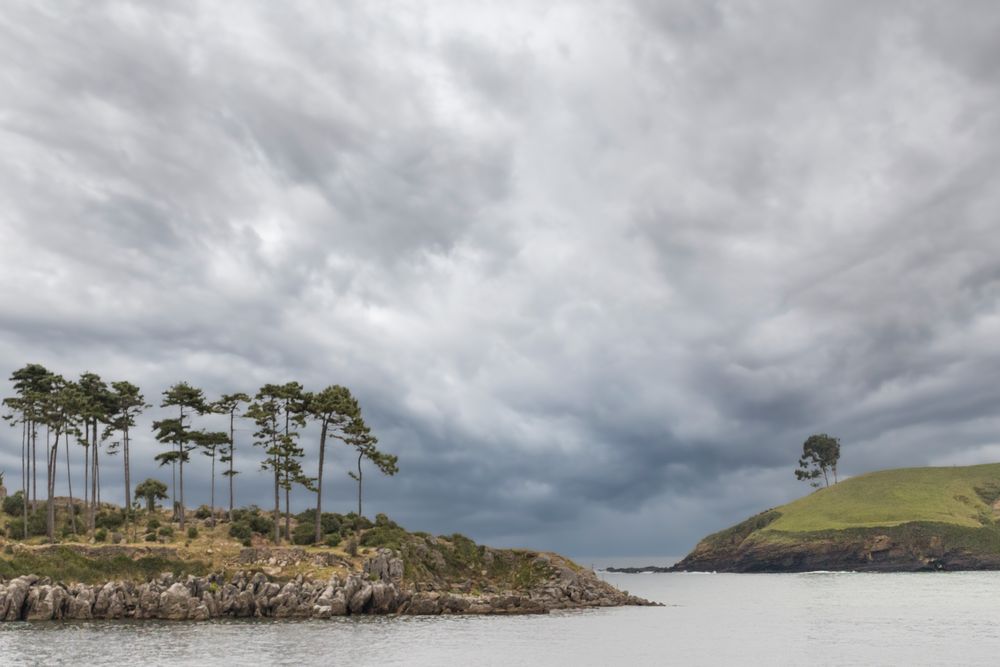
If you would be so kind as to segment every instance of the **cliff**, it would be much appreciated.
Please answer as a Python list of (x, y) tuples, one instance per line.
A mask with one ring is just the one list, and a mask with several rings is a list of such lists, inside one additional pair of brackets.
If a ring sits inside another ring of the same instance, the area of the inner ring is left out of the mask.
[(883, 571), (971, 570), (1000, 569), (1000, 463), (965, 467), (896, 469), (869, 473), (820, 490), (789, 504), (762, 512), (736, 525), (703, 538), (689, 555), (670, 569), (677, 571), (759, 572), (795, 572), (824, 570)]

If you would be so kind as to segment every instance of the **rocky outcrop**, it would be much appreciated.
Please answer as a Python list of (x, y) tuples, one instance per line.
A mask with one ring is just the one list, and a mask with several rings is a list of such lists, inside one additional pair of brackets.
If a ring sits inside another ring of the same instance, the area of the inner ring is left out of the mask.
[(725, 542), (705, 540), (682, 560), (672, 567), (671, 571), (759, 572), (802, 572), (822, 570), (834, 571), (889, 572), (988, 570), (1000, 570), (1000, 533), (990, 528), (969, 528), (933, 523), (910, 523), (891, 527), (840, 530), (816, 533), (780, 534), (774, 539), (754, 537), (740, 541)]
[(562, 561), (555, 561), (544, 555), (537, 556), (537, 567), (549, 574), (541, 583), (525, 592), (478, 594), (416, 589), (404, 583), (404, 562), (391, 550), (381, 549), (363, 566), (363, 571), (323, 581), (308, 580), (301, 576), (281, 584), (262, 573), (237, 572), (228, 579), (221, 574), (178, 578), (168, 572), (144, 584), (114, 581), (98, 586), (79, 584), (67, 585), (34, 576), (22, 576), (0, 584), (0, 619), (7, 621), (28, 620), (149, 619), (188, 621), (222, 617), (317, 618), (371, 614), (533, 614), (568, 608), (648, 604), (601, 581), (591, 571), (574, 569)]

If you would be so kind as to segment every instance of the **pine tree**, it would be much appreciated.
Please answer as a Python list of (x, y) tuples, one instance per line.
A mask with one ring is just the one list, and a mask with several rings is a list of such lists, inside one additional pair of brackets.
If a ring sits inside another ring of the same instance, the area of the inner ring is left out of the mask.
[(251, 400), (247, 394), (239, 392), (231, 394), (224, 394), (213, 405), (215, 412), (229, 415), (229, 444), (220, 451), (220, 462), (228, 465), (228, 469), (222, 473), (228, 477), (229, 495), (229, 520), (233, 522), (234, 502), (234, 478), (238, 473), (234, 468), (236, 439), (235, 434), (235, 419), (241, 405)]
[(157, 432), (155, 438), (162, 443), (171, 443), (170, 451), (159, 453), (155, 458), (162, 465), (169, 463), (176, 468), (179, 481), (179, 498), (175, 493), (173, 500), (176, 514), (179, 518), (180, 528), (183, 532), (185, 525), (184, 484), (184, 464), (189, 461), (189, 453), (196, 445), (196, 436), (188, 423), (194, 414), (202, 415), (209, 411), (202, 390), (191, 386), (186, 382), (178, 382), (164, 392), (161, 407), (178, 407), (178, 418), (166, 419), (154, 422), (153, 429)]

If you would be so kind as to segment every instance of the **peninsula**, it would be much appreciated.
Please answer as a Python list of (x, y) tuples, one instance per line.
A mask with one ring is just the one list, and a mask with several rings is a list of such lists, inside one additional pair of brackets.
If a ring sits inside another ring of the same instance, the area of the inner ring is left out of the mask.
[(644, 571), (793, 572), (824, 570), (879, 571), (990, 570), (1000, 568), (1000, 463), (962, 467), (932, 467), (885, 470), (855, 477), (816, 491), (789, 504), (764, 511), (736, 525), (703, 538), (690, 554), (671, 568), (638, 568)]
[[(323, 514), (324, 526), (330, 530), (326, 545), (274, 546), (264, 536), (270, 529), (267, 518), (254, 508), (238, 511), (236, 520), (188, 517), (189, 532), (182, 536), (173, 531), (166, 512), (145, 516), (141, 526), (122, 525), (113, 531), (100, 530), (90, 544), (69, 539), (58, 544), (32, 543), (0, 539), (0, 621), (118, 619), (204, 620), (219, 617), (324, 618), (362, 614), (540, 614), (556, 609), (652, 604), (601, 581), (594, 573), (557, 554), (519, 549), (496, 549), (478, 545), (463, 535), (439, 536), (408, 532), (381, 514), (374, 522), (352, 515)], [(100, 520), (115, 523), (124, 514), (113, 506), (103, 506)], [(308, 512), (295, 517), (298, 523), (311, 529), (314, 517)], [(127, 538), (132, 530), (141, 536), (141, 543)], [(240, 540), (231, 535), (250, 533)]]

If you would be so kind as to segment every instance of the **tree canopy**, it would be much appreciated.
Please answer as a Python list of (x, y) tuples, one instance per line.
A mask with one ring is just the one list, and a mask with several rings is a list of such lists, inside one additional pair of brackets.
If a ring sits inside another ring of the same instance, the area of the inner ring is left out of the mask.
[(829, 486), (829, 478), (831, 471), (834, 478), (834, 483), (837, 483), (837, 466), (840, 456), (840, 443), (838, 439), (824, 433), (811, 435), (803, 444), (803, 451), (798, 463), (799, 468), (795, 470), (796, 478), (802, 481), (809, 481), (812, 486), (819, 486), (818, 478), (823, 477), (825, 486)]

